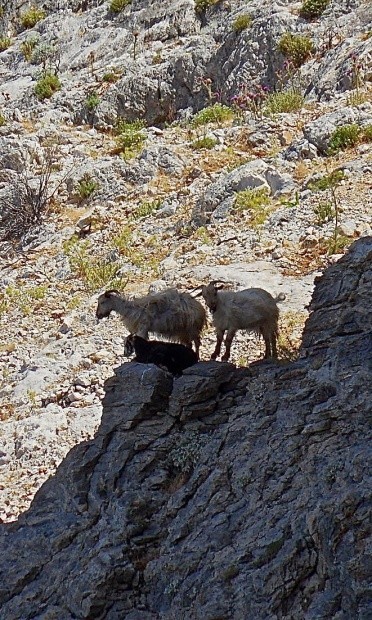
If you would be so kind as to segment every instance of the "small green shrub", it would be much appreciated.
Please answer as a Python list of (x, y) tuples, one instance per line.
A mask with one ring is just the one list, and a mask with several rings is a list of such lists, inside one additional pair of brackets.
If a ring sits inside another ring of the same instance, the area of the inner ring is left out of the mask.
[(6, 287), (4, 292), (0, 298), (0, 305), (3, 313), (9, 309), (9, 307), (16, 308), (20, 311), (23, 316), (28, 316), (39, 306), (38, 302), (44, 299), (47, 291), (48, 286), (43, 285), (39, 286), (10, 286)]
[(12, 42), (10, 38), (11, 37), (3, 36), (1, 37), (0, 38), (0, 53), (8, 48), (9, 48)]
[(244, 14), (240, 15), (234, 20), (232, 24), (232, 28), (235, 32), (239, 33), (245, 30), (251, 26), (252, 22), (252, 16), (248, 14)]
[(221, 0), (195, 0), (195, 10), (197, 13), (201, 13), (206, 11), (213, 6), (215, 6)]
[(257, 188), (249, 189), (237, 192), (234, 205), (235, 209), (239, 212), (250, 210), (250, 225), (254, 228), (264, 223), (268, 215), (269, 210), (268, 209), (270, 202), (269, 192), (267, 188), (263, 187), (264, 188)]
[(325, 10), (329, 4), (331, 0), (304, 0), (300, 10), (300, 16), (306, 19), (313, 19), (319, 17)]
[(205, 136), (196, 140), (191, 144), (191, 148), (195, 150), (204, 149), (211, 149), (215, 147), (217, 143), (217, 140), (211, 137)]
[(32, 28), (40, 21), (45, 18), (46, 14), (45, 11), (34, 6), (32, 6), (26, 11), (21, 15), (20, 20), (21, 24), (24, 29), (28, 29)]
[(6, 122), (7, 122), (5, 117), (0, 111), (0, 127), (4, 126), (5, 124), (6, 126)]
[(0, 17), (1, 19), (4, 15), (5, 11), (3, 7), (4, 6), (0, 6)]
[(297, 111), (301, 109), (304, 103), (304, 96), (297, 90), (290, 89), (274, 93), (269, 94), (266, 100), (264, 111), (264, 115), (271, 115), (281, 113), (289, 113)]
[(358, 125), (354, 124), (346, 124), (336, 128), (332, 134), (329, 143), (329, 154), (335, 154), (342, 150), (355, 146), (358, 142), (361, 134), (361, 129)]
[(94, 292), (102, 288), (115, 288), (119, 289), (123, 287), (123, 278), (120, 273), (121, 265), (118, 261), (105, 261), (100, 258), (92, 257), (92, 249), (89, 241), (80, 241), (74, 236), (63, 244), (64, 251), (69, 261), (71, 271), (82, 280), (86, 289), (90, 292)]
[(85, 107), (89, 110), (87, 111), (93, 112), (98, 106), (100, 102), (100, 98), (95, 90), (93, 92), (89, 94), (85, 101)]
[(110, 7), (110, 11), (115, 13), (119, 13), (127, 6), (131, 3), (131, 0), (111, 0)]
[(60, 51), (58, 46), (54, 45), (47, 41), (42, 42), (38, 42), (32, 52), (30, 62), (35, 65), (42, 65), (42, 71), (50, 71), (53, 66), (53, 62), (57, 64), (60, 56)]
[(333, 206), (330, 202), (322, 202), (315, 206), (313, 210), (316, 217), (316, 224), (322, 225), (333, 220), (335, 216), (335, 212)]
[(31, 36), (21, 43), (20, 48), (21, 52), (25, 59), (28, 63), (31, 59), (34, 51), (39, 41), (39, 37), (37, 36)]
[(43, 100), (52, 97), (53, 94), (61, 89), (61, 84), (59, 78), (54, 74), (49, 72), (45, 72), (39, 79), (36, 84), (34, 90), (36, 95), (39, 100)]
[(86, 200), (92, 196), (99, 188), (99, 183), (95, 180), (88, 174), (85, 174), (79, 182), (77, 186), (77, 191), (79, 196), (82, 200)]
[(278, 44), (278, 48), (281, 53), (292, 62), (295, 67), (300, 67), (310, 56), (314, 48), (312, 40), (308, 37), (304, 35), (296, 35), (289, 32), (283, 34)]
[(117, 124), (116, 130), (117, 136), (116, 140), (118, 148), (123, 152), (123, 156), (127, 159), (135, 156), (140, 150), (146, 138), (146, 136), (143, 131), (145, 125), (144, 121), (140, 120), (133, 121), (131, 122), (120, 120)]
[(334, 235), (334, 236), (327, 241), (326, 245), (327, 247), (327, 251), (329, 255), (339, 253), (343, 251), (352, 241), (349, 237), (341, 234), (337, 228)]
[(146, 201), (142, 202), (135, 210), (133, 215), (135, 220), (137, 219), (151, 215), (159, 209), (162, 203), (161, 199), (157, 199), (150, 202)]
[(167, 465), (170, 472), (173, 475), (177, 473), (191, 474), (200, 459), (207, 440), (207, 436), (195, 431), (185, 431), (173, 440), (173, 444), (167, 455), (166, 460)]
[(197, 127), (205, 125), (209, 123), (220, 123), (224, 122), (233, 118), (234, 114), (233, 110), (229, 107), (219, 103), (215, 103), (214, 105), (206, 107), (195, 115), (192, 120), (191, 123), (193, 127)]
[(319, 178), (314, 180), (310, 180), (307, 184), (307, 188), (314, 192), (323, 191), (336, 187), (340, 182), (340, 181), (344, 179), (344, 172), (341, 170), (333, 170), (330, 174), (324, 175)]
[(121, 76), (119, 72), (113, 70), (108, 72), (103, 75), (102, 80), (104, 82), (110, 83), (114, 83), (118, 81), (119, 80)]

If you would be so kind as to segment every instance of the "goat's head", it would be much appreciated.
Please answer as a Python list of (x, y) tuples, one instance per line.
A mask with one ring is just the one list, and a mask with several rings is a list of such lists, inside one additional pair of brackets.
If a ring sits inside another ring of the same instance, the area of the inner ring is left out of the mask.
[(119, 291), (113, 289), (107, 291), (99, 296), (98, 301), (96, 312), (96, 318), (99, 320), (108, 317), (113, 309), (113, 298), (119, 295)]
[(135, 336), (136, 335), (130, 334), (125, 338), (124, 343), (124, 356), (126, 357), (130, 357), (135, 353), (134, 342)]
[[(226, 282), (218, 280), (213, 280), (207, 285), (202, 285), (193, 290), (200, 290), (195, 296), (196, 297), (201, 295), (204, 299), (205, 302), (209, 309), (213, 312), (217, 309), (217, 305), (218, 291), (223, 288), (223, 286)], [(216, 285), (222, 283), (218, 286)]]

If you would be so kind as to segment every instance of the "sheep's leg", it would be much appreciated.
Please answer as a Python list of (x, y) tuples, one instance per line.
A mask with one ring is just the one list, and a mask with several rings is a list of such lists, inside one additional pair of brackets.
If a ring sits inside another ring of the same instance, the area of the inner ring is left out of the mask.
[(215, 349), (211, 356), (211, 359), (214, 360), (220, 355), (221, 347), (223, 339), (225, 332), (225, 330), (216, 330), (216, 334), (217, 340)]
[(225, 352), (221, 359), (223, 360), (221, 361), (228, 361), (228, 360), (230, 356), (231, 345), (234, 337), (236, 333), (236, 330), (228, 330), (225, 340)]

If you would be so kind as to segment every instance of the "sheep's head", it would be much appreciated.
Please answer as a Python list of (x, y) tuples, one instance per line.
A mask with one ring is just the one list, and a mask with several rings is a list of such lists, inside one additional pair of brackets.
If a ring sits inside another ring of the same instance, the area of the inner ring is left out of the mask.
[(99, 320), (108, 317), (113, 309), (113, 298), (117, 296), (119, 292), (115, 290), (109, 290), (99, 296), (98, 301), (96, 312), (96, 318)]

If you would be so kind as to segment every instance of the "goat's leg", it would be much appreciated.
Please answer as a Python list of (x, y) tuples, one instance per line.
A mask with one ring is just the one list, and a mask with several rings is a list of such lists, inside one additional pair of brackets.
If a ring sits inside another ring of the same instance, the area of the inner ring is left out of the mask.
[(229, 357), (230, 357), (230, 353), (232, 341), (236, 333), (236, 330), (228, 330), (225, 340), (225, 352), (221, 359), (223, 360), (221, 361), (228, 361)]
[(276, 358), (278, 357), (277, 352), (277, 337), (275, 333), (272, 336), (271, 341), (272, 353), (272, 357)]
[(211, 359), (214, 360), (220, 355), (221, 347), (223, 339), (225, 332), (225, 330), (216, 330), (216, 334), (217, 340), (215, 349), (211, 356)]
[(199, 360), (199, 353), (201, 342), (201, 338), (198, 336), (194, 338), (195, 350), (196, 354), (197, 354)]
[(265, 350), (264, 359), (267, 359), (271, 357), (271, 349), (270, 338), (267, 336), (263, 336), (264, 338), (265, 346)]

